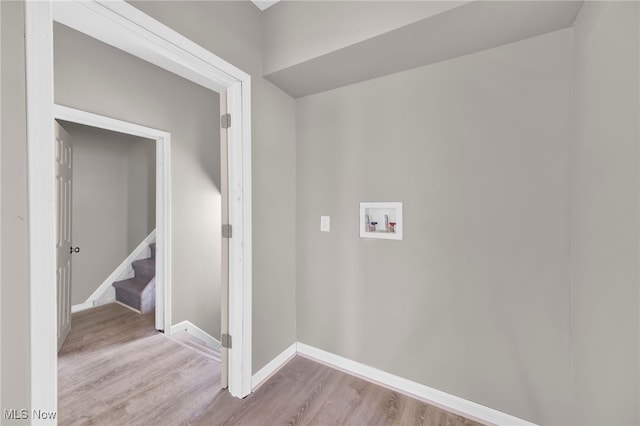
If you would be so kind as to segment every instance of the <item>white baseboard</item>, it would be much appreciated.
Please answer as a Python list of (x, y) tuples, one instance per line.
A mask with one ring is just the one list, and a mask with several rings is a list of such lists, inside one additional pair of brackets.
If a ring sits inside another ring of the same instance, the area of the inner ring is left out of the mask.
[(137, 313), (137, 314), (141, 314), (142, 313), (141, 311), (123, 303), (119, 301), (117, 301), (113, 302), (127, 309)]
[(93, 303), (89, 302), (83, 302), (83, 303), (71, 306), (71, 312), (72, 314), (78, 312), (94, 307)]
[(103, 293), (99, 295), (97, 299), (89, 300), (79, 304), (72, 306), (71, 311), (73, 313), (82, 311), (99, 306), (107, 304), (116, 302), (115, 293), (115, 288), (111, 286), (106, 289)]
[(512, 426), (521, 425), (534, 426), (535, 424), (519, 418), (479, 404), (420, 384), (383, 371), (348, 359), (302, 343), (297, 342), (297, 353), (300, 355), (361, 378), (395, 390), (426, 402), (430, 404), (473, 420), (490, 425), (507, 425)]
[(128, 256), (83, 303), (72, 306), (72, 313), (77, 312), (115, 301), (115, 289), (111, 286), (114, 282), (133, 277), (133, 269), (131, 265), (133, 261), (149, 257), (150, 253), (149, 245), (156, 241), (156, 230), (154, 229)]
[(254, 391), (288, 362), (292, 358), (297, 354), (297, 343), (294, 343), (287, 348), (252, 376), (252, 391)]
[(220, 349), (221, 345), (220, 341), (219, 341), (189, 321), (185, 320), (170, 327), (169, 334), (172, 335), (182, 331), (186, 331), (189, 334), (201, 340), (208, 346), (214, 349)]

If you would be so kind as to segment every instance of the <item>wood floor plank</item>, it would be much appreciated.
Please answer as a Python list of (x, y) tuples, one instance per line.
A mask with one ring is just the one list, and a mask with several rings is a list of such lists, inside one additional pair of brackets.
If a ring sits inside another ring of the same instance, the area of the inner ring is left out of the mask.
[(219, 391), (220, 375), (220, 364), (167, 338), (153, 328), (153, 314), (141, 315), (114, 304), (72, 316), (72, 330), (59, 355), (59, 400), (60, 424), (103, 424), (107, 425), (150, 424), (176, 424), (204, 409)]
[(478, 426), (474, 422), (394, 391), (328, 367), (297, 355), (252, 394), (243, 399), (234, 398), (226, 391), (220, 391), (220, 363), (203, 349), (204, 342), (192, 341), (191, 336), (181, 336), (176, 340), (154, 330), (153, 314), (140, 315), (116, 304), (99, 307), (72, 315), (72, 331), (59, 354), (59, 425), (331, 425), (399, 425)]
[(321, 400), (322, 404), (312, 414), (308, 420), (307, 424), (313, 425), (340, 424), (347, 424), (347, 418), (354, 408), (358, 406), (362, 401), (364, 388), (367, 383), (352, 376), (346, 375), (333, 369), (333, 373), (328, 382), (325, 391), (329, 394)]

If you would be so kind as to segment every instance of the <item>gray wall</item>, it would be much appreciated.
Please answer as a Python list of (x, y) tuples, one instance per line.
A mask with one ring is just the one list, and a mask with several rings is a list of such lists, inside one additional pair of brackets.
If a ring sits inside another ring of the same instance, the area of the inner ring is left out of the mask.
[(172, 136), (172, 323), (188, 320), (216, 338), (220, 332), (220, 258), (221, 243), (219, 147), (219, 95), (213, 92), (56, 23), (54, 30), (55, 76), (55, 99), (57, 103), (170, 132)]
[(261, 77), (262, 44), (260, 12), (252, 3), (232, 1), (190, 2), (141, 1), (132, 3), (138, 8), (252, 75), (252, 84), (253, 260), (253, 372), (257, 371), (296, 340), (295, 309), (295, 220), (296, 216), (295, 191), (296, 183), (295, 146), (295, 103), (290, 97)]
[[(127, 164), (128, 168), (128, 198), (128, 232), (127, 250), (130, 254), (155, 227), (156, 211), (155, 207), (156, 203), (156, 146), (155, 141), (145, 140), (143, 143), (131, 143)], [(212, 164), (211, 167), (214, 171), (216, 166)]]
[(2, 328), (0, 335), (2, 351), (1, 357), (2, 393), (1, 408), (28, 408), (30, 395), (29, 344), (28, 220), (26, 158), (26, 120), (24, 42), (24, 8), (22, 2), (0, 2), (1, 15), (1, 87), (2, 93), (0, 157), (1, 161), (1, 192), (2, 196), (1, 227), (1, 302)]
[(147, 139), (63, 121), (62, 126), (69, 134), (73, 144), (73, 179), (72, 236), (73, 245), (80, 247), (81, 251), (73, 256), (72, 279), (72, 305), (83, 303), (140, 243), (155, 227), (155, 142)]
[(575, 138), (572, 147), (572, 196), (571, 200), (572, 292), (573, 303), (572, 330), (574, 346), (576, 424), (640, 424), (639, 284), (638, 265), (639, 219), (638, 152), (639, 130), (639, 8), (637, 2), (586, 2), (575, 24), (575, 104)]
[[(571, 29), (535, 38), (297, 100), (297, 327), (299, 341), (479, 403), (538, 423), (567, 423), (569, 416), (571, 370), (569, 256), (569, 142), (571, 135)], [(404, 241), (359, 239), (358, 210), (360, 201), (404, 201)], [(319, 215), (331, 215), (331, 233), (319, 233)]]

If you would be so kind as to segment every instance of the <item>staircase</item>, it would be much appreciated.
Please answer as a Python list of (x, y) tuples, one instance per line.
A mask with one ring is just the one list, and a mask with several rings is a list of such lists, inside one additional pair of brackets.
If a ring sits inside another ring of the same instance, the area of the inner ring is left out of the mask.
[(150, 244), (151, 253), (151, 257), (134, 261), (131, 264), (134, 271), (134, 277), (125, 280), (114, 282), (112, 287), (115, 287), (116, 299), (119, 302), (141, 313), (146, 313), (154, 310), (155, 306), (155, 259), (156, 243)]

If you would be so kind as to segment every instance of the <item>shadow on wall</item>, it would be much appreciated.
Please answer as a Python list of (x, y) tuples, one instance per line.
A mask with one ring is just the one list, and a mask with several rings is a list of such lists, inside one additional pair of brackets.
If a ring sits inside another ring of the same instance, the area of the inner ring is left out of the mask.
[[(198, 139), (204, 141), (210, 141), (210, 143), (201, 143), (199, 146), (199, 151), (198, 163), (202, 172), (207, 176), (209, 181), (214, 185), (219, 195), (221, 191), (220, 160), (221, 162), (220, 154), (219, 135), (199, 134)], [(219, 123), (219, 117), (214, 114), (219, 111), (220, 107), (219, 104), (214, 104), (212, 103), (209, 110), (214, 112), (213, 120)], [(215, 127), (219, 130), (219, 127)]]

